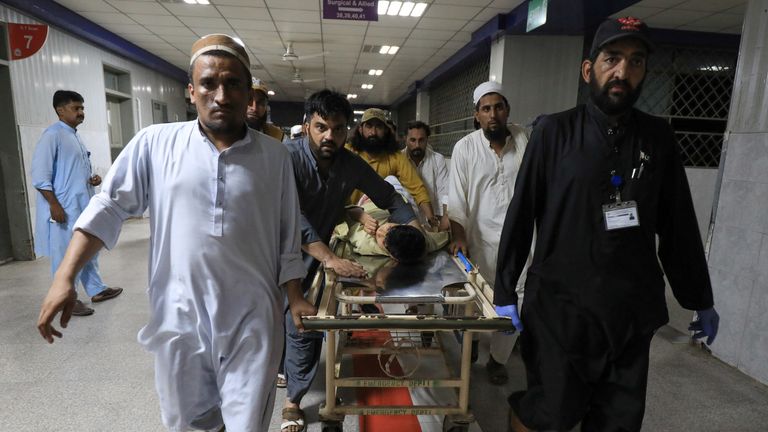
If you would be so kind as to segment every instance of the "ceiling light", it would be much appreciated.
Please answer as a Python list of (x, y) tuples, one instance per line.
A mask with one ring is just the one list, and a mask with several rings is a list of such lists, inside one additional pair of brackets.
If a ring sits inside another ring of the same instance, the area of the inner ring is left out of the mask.
[(189, 4), (197, 4), (197, 1), (195, 0), (184, 0), (184, 3)]
[(387, 54), (388, 50), (392, 47), (385, 45), (384, 46), (383, 45), (379, 51), (380, 54)]
[(388, 48), (387, 54), (392, 55), (394, 55), (399, 49), (399, 47), (397, 46), (392, 46)]
[(374, 85), (365, 83), (361, 85), (361, 88), (364, 89), (372, 89)]
[(383, 72), (383, 70), (370, 69), (368, 73), (369, 75), (374, 76), (381, 76)]
[(402, 4), (402, 2), (400, 1), (391, 1), (388, 9), (387, 10), (386, 14), (390, 16), (395, 16), (397, 15)]
[(197, 0), (197, 3), (201, 5), (208, 5), (210, 4), (209, 0)]
[(382, 0), (378, 1), (378, 14), (381, 15), (385, 15), (389, 6), (389, 1), (387, 0)]
[(407, 1), (405, 2), (404, 2), (399, 12), (399, 16), (409, 16), (413, 9), (415, 5), (415, 3), (413, 2)]
[(274, 96), (275, 94), (276, 93), (272, 90), (270, 90), (267, 92), (269, 96)]
[(352, 112), (356, 115), (360, 115), (364, 114), (364, 111), (362, 110), (356, 110)]
[(427, 3), (417, 3), (414, 8), (410, 15), (412, 17), (420, 17), (424, 12), (427, 6)]
[(383, 72), (383, 70), (376, 70), (375, 73), (376, 76), (381, 76)]
[(358, 95), (356, 94), (347, 94), (347, 99), (356, 99)]

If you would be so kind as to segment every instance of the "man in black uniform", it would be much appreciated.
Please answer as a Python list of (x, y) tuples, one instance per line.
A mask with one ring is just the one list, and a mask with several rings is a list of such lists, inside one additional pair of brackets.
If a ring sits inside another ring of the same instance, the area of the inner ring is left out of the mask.
[(655, 330), (668, 321), (663, 274), (658, 264), (660, 260), (677, 300), (684, 308), (697, 311), (698, 319), (691, 326), (696, 338), (707, 336), (710, 345), (716, 336), (719, 318), (713, 307), (713, 295), (688, 183), (672, 130), (666, 122), (632, 108), (639, 95), (646, 73), (646, 60), (652, 48), (646, 25), (633, 17), (605, 21), (595, 34), (589, 59), (582, 63), (582, 76), (591, 88), (591, 101), (568, 111), (542, 117), (534, 128), (518, 177), (501, 236), (494, 301), (500, 315), (516, 316), (516, 283), (528, 256), (534, 225), (538, 228), (534, 257), (527, 278), (522, 316), (521, 353), (526, 366), (528, 390), (510, 395), (510, 430), (570, 430), (580, 422), (583, 431), (640, 431), (644, 413), (650, 343)]

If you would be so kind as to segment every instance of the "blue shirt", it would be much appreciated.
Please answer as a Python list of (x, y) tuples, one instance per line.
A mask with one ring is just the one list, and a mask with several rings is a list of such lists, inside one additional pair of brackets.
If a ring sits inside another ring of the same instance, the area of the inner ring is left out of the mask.
[[(44, 131), (36, 146), (32, 161), (32, 184), (36, 189), (52, 191), (66, 213), (66, 232), (71, 233), (75, 221), (86, 206), (93, 195), (93, 188), (90, 184), (91, 170), (89, 155), (76, 130), (62, 121), (58, 121)], [(51, 237), (50, 206), (41, 193), (37, 194), (35, 237), (35, 253), (40, 256), (51, 256)]]

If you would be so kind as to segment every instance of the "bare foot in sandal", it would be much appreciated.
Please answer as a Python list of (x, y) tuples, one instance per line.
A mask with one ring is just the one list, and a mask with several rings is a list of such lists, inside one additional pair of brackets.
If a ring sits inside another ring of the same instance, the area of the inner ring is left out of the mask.
[(299, 407), (285, 407), (282, 411), (282, 415), (281, 432), (304, 432), (306, 427), (305, 422), (304, 413)]

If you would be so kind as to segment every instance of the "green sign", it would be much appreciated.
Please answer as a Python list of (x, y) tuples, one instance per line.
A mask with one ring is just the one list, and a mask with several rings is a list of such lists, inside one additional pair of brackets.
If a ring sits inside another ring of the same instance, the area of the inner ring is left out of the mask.
[(529, 32), (533, 30), (546, 23), (547, 11), (547, 6), (548, 0), (530, 0), (528, 4), (528, 9), (527, 26), (526, 31)]

